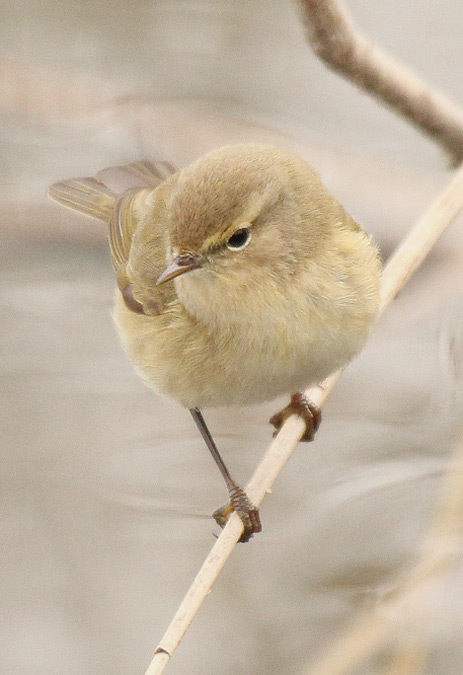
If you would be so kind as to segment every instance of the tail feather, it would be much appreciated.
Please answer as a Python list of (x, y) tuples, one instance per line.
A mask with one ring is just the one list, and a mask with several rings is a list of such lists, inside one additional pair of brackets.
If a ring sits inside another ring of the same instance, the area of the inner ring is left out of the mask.
[(107, 185), (119, 195), (130, 189), (139, 188), (155, 188), (172, 174), (176, 172), (176, 168), (167, 162), (138, 161), (134, 163), (106, 168), (96, 174), (96, 179)]
[(108, 222), (113, 211), (116, 199), (116, 194), (105, 185), (99, 181), (93, 178), (77, 178), (59, 182), (51, 185), (48, 191), (48, 196), (53, 200), (71, 209), (78, 211), (97, 219)]
[(176, 172), (176, 168), (168, 162), (158, 162), (141, 161), (126, 165), (110, 167), (99, 172), (95, 178), (87, 177), (66, 180), (53, 184), (48, 191), (48, 196), (55, 201), (69, 208), (106, 222), (110, 222), (117, 200), (124, 194), (135, 189), (155, 188), (172, 174)]
[(177, 171), (176, 167), (171, 163), (163, 161), (154, 162), (146, 161), (139, 161), (134, 163), (129, 164), (126, 168), (136, 176), (145, 181), (145, 185), (154, 187)]

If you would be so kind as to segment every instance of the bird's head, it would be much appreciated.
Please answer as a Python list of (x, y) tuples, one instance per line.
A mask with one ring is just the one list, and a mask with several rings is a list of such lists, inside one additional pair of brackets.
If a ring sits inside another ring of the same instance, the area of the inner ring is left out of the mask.
[(252, 313), (266, 312), (268, 308), (283, 303), (294, 285), (294, 280), (300, 270), (329, 246), (332, 225), (339, 219), (340, 205), (328, 192), (313, 169), (299, 157), (284, 149), (254, 144), (223, 147), (204, 156), (178, 174), (165, 198), (165, 220), (169, 241), (166, 267), (157, 279), (158, 285), (174, 281), (179, 299), (193, 315), (207, 317), (225, 315), (248, 321)]
[[(193, 302), (192, 295), (197, 295), (196, 300), (214, 297), (215, 303), (225, 302), (242, 303), (261, 287), (282, 289), (303, 262), (301, 247), (316, 249), (325, 232), (319, 221), (320, 199), (326, 192), (317, 175), (303, 160), (285, 150), (271, 146), (246, 144), (224, 147), (210, 153), (180, 172), (166, 200), (166, 224), (170, 241), (170, 262), (157, 280), (158, 285), (175, 279), (179, 297), (187, 304)], [(311, 236), (307, 238), (303, 231), (308, 222), (313, 221)]]

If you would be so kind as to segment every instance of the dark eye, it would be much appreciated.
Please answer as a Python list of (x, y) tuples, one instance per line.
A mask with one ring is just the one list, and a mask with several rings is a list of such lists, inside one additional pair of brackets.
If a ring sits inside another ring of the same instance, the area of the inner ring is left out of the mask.
[(239, 249), (244, 247), (248, 242), (250, 238), (251, 234), (249, 228), (241, 228), (236, 230), (232, 236), (227, 240), (226, 244), (229, 249)]

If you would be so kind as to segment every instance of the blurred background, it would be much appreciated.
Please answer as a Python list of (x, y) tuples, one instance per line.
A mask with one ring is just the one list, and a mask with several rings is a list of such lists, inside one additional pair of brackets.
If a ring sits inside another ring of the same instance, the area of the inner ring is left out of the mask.
[[(123, 675), (144, 673), (156, 645), (218, 532), (209, 514), (226, 499), (222, 481), (186, 410), (148, 390), (137, 378), (118, 343), (111, 317), (114, 282), (104, 230), (98, 223), (64, 210), (45, 198), (47, 186), (55, 180), (92, 173), (108, 165), (146, 158), (188, 163), (215, 146), (242, 141), (265, 141), (290, 147), (308, 160), (352, 215), (379, 241), (385, 258), (450, 176), (440, 150), (412, 127), (327, 70), (306, 46), (296, 4), (288, 0), (116, 0), (112, 2), (13, 0), (0, 7), (0, 182), (1, 417), (0, 671), (12, 675)], [(314, 444), (298, 447), (261, 509), (264, 531), (247, 545), (238, 546), (168, 668), (171, 674), (299, 674), (324, 651), (359, 612), (379, 604), (401, 574), (415, 564), (449, 459), (462, 425), (463, 222), (459, 218), (378, 325), (365, 351), (349, 368), (325, 406), (324, 421)], [(363, 31), (462, 106), (462, 15), (459, 2), (352, 0), (348, 5)], [(427, 654), (426, 674), (460, 675), (463, 652), (462, 566), (454, 566), (433, 597), (422, 645)], [(206, 410), (206, 418), (232, 472), (244, 484), (272, 438), (267, 420), (284, 400), (258, 408)], [(387, 672), (391, 652), (384, 648), (377, 658), (354, 671), (363, 675)], [(406, 622), (402, 641), (414, 633)]]

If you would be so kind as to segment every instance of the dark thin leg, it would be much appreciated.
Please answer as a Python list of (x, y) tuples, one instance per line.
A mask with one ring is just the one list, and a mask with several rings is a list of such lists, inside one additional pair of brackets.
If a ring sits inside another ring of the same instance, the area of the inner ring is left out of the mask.
[(225, 506), (218, 509), (214, 512), (213, 517), (220, 526), (223, 528), (231, 512), (236, 511), (243, 523), (245, 529), (239, 541), (244, 542), (249, 540), (253, 534), (261, 531), (261, 525), (257, 508), (253, 506), (243, 489), (233, 480), (223, 460), (211, 435), (201, 412), (198, 408), (192, 408), (190, 412), (205, 442), (217, 465), (226, 483), (230, 498), (230, 503)]
[(211, 434), (210, 433), (201, 411), (197, 408), (192, 408), (190, 412), (205, 442), (217, 465), (224, 479), (229, 490), (235, 484), (219, 452)]

